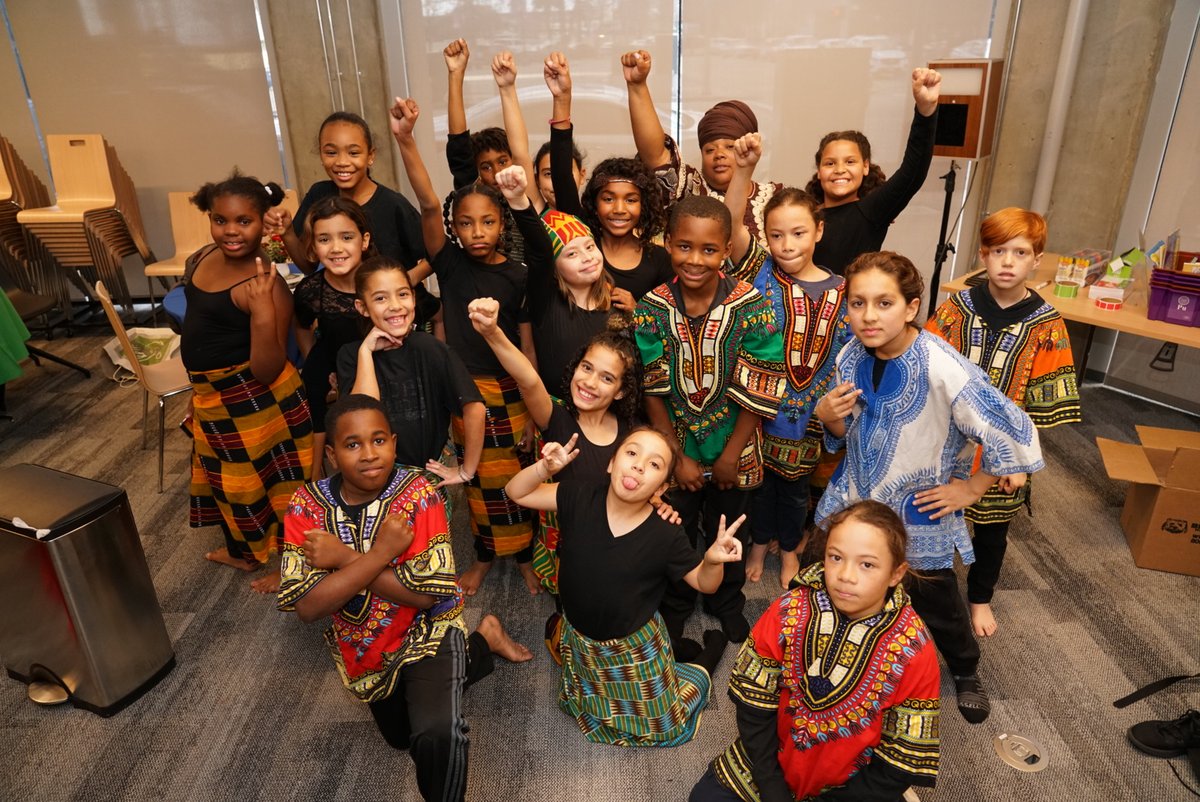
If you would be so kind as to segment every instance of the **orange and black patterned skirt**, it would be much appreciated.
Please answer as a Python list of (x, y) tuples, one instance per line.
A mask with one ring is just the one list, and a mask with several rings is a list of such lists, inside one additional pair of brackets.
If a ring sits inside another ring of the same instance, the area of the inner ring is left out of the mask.
[(194, 390), (193, 434), (194, 438), (190, 517), (191, 527), (222, 525), (230, 556), (263, 564), (278, 547), (282, 534), (281, 523), (293, 492), (312, 476), (312, 421), (299, 374), (289, 362), (269, 388), (253, 377), (248, 362), (234, 367), (189, 374)]

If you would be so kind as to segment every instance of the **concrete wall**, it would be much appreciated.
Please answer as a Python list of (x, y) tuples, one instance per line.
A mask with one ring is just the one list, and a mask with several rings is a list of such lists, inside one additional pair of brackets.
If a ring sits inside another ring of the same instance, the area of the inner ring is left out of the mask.
[(376, 0), (360, 0), (325, 4), (297, 3), (292, 0), (266, 0), (277, 72), (275, 79), (282, 105), (281, 114), (287, 121), (286, 134), (295, 169), (292, 185), (302, 194), (315, 182), (328, 179), (318, 157), (317, 138), (321, 122), (333, 111), (344, 110), (360, 114), (367, 120), (375, 140), (376, 158), (371, 174), (381, 183), (395, 188), (397, 175), (387, 117), (391, 102), (385, 82), (387, 73), (377, 22), (379, 13)]
[[(1174, 4), (1173, 0), (1091, 0), (1086, 18), (1083, 43), (1048, 214), (1050, 251), (1071, 251), (1085, 247), (1108, 248), (1127, 246), (1115, 240), (1139, 148)], [(1015, 16), (1015, 43), (999, 140), (994, 159), (992, 182), (983, 209), (1030, 205), (1062, 36), (1070, 1), (1066, 0), (1021, 2), (1019, 17)]]

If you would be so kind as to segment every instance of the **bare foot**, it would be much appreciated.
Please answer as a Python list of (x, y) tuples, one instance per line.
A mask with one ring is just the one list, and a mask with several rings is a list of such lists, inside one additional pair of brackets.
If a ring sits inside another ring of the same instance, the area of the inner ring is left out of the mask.
[(767, 548), (769, 553), (777, 555), (780, 553), (780, 549), (778, 541), (773, 539), (767, 544)]
[(510, 662), (517, 663), (531, 660), (533, 656), (529, 649), (513, 640), (505, 630), (496, 615), (489, 614), (484, 616), (476, 630), (485, 638), (493, 654), (497, 655)]
[(973, 630), (976, 636), (989, 637), (997, 631), (997, 624), (989, 603), (979, 604), (970, 603), (969, 607)]
[(258, 562), (231, 556), (226, 547), (222, 547), (205, 554), (205, 558), (211, 561), (238, 569), (247, 572), (252, 572), (257, 570), (262, 566)]
[(465, 595), (469, 597), (475, 595), (481, 585), (484, 578), (490, 570), (493, 562), (489, 561), (485, 562), (477, 560), (472, 566), (461, 574), (459, 578), (459, 584)]
[(261, 594), (277, 594), (281, 584), (281, 575), (278, 567), (267, 565), (267, 571), (265, 575), (254, 580), (250, 583), (253, 590)]
[(755, 582), (760, 581), (763, 572), (765, 557), (768, 550), (768, 544), (752, 544), (746, 563), (745, 570), (746, 581)]
[(517, 566), (528, 589), (531, 595), (536, 596), (542, 592), (540, 581), (533, 569), (531, 563), (526, 563), (518, 562)]
[(791, 580), (795, 578), (799, 571), (800, 567), (800, 561), (797, 552), (783, 551), (781, 549), (780, 556), (781, 565), (780, 572), (780, 579), (781, 587), (786, 591), (789, 587)]

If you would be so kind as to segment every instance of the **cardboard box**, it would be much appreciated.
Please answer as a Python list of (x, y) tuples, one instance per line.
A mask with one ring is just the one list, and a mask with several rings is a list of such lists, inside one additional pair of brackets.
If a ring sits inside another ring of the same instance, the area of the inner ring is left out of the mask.
[(1140, 445), (1096, 438), (1109, 478), (1130, 483), (1121, 517), (1121, 523), (1136, 565), (1140, 567), (1200, 576), (1200, 432), (1137, 426)]

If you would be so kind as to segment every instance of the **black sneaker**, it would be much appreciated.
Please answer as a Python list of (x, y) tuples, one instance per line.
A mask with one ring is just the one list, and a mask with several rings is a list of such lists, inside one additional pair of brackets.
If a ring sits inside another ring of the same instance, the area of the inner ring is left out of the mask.
[(954, 677), (958, 711), (968, 723), (979, 724), (986, 720), (990, 714), (990, 702), (984, 687), (976, 675)]
[(1191, 708), (1181, 717), (1172, 721), (1160, 720), (1149, 720), (1131, 726), (1127, 732), (1128, 739), (1135, 748), (1151, 756), (1169, 758), (1183, 755), (1190, 749), (1200, 748), (1200, 712)]
[(746, 640), (750, 631), (750, 626), (743, 614), (739, 612), (729, 613), (718, 616), (721, 629), (731, 643), (740, 643)]

